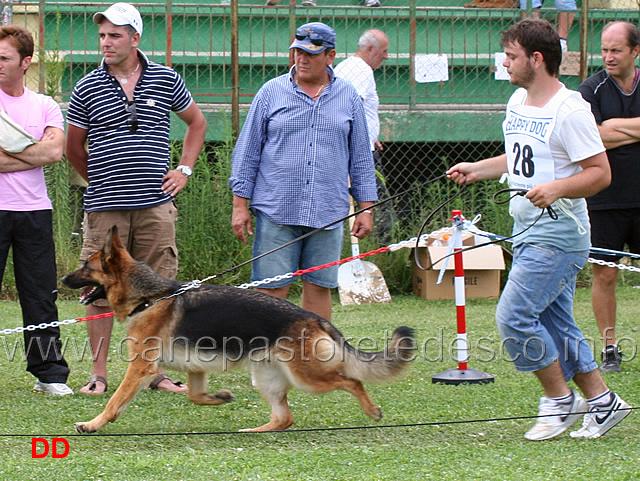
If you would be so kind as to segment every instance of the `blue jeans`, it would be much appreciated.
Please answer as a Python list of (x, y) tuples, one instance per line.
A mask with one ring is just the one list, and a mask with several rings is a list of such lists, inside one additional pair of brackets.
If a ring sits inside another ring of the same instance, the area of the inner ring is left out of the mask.
[(573, 317), (573, 305), (576, 277), (586, 261), (589, 252), (571, 253), (546, 245), (521, 244), (515, 248), (513, 262), (507, 283), (500, 298), (496, 312), (496, 322), (503, 342), (517, 369), (521, 371), (537, 371), (551, 365), (555, 360), (559, 360), (567, 381), (578, 373), (589, 372), (597, 368), (591, 348), (584, 338)]
[[(338, 228), (320, 231), (313, 235), (252, 262), (252, 280), (263, 280), (287, 273), (318, 266), (339, 260), (342, 252), (344, 229), (340, 225)], [(280, 225), (271, 221), (259, 211), (255, 211), (256, 220), (253, 255), (256, 256), (269, 251), (315, 229), (309, 227)], [(307, 273), (302, 275), (302, 279), (320, 287), (331, 288), (337, 287), (338, 281), (338, 266), (334, 266)], [(271, 288), (283, 287), (294, 282), (296, 278), (291, 278), (272, 282), (260, 287)]]

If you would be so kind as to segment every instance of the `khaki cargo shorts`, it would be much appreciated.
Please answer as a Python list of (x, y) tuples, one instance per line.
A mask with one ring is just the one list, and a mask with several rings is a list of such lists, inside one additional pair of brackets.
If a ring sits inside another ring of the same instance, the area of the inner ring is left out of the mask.
[[(178, 254), (175, 238), (175, 226), (177, 218), (177, 209), (173, 201), (158, 206), (144, 209), (99, 211), (84, 214), (83, 224), (83, 245), (79, 260), (83, 262), (96, 252), (102, 249), (106, 235), (113, 225), (117, 225), (121, 240), (131, 255), (137, 260), (145, 262), (159, 274), (170, 279), (175, 279), (178, 268)], [(104, 307), (108, 306), (106, 299), (95, 300), (94, 305)]]

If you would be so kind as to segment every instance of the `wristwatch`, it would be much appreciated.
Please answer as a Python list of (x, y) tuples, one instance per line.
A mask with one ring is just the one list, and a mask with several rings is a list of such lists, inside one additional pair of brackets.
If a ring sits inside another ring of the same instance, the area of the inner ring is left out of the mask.
[(190, 177), (193, 173), (192, 169), (189, 167), (185, 165), (178, 165), (176, 168), (176, 170), (183, 172), (181, 173), (187, 177)]

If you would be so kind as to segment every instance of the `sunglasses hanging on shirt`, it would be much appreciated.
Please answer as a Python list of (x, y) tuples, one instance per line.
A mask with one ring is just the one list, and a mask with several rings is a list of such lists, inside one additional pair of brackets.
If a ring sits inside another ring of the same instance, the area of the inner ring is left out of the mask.
[(136, 106), (134, 101), (130, 101), (125, 104), (125, 109), (129, 116), (127, 121), (130, 132), (136, 132), (138, 128), (138, 122), (136, 110)]

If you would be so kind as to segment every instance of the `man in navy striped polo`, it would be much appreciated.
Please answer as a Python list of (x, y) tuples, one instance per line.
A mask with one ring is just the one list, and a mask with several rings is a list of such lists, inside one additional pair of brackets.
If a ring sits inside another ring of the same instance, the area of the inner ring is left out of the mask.
[[(83, 247), (80, 260), (85, 259), (102, 247), (107, 230), (116, 223), (124, 244), (135, 259), (145, 262), (166, 278), (175, 278), (178, 266), (175, 239), (176, 208), (173, 199), (186, 185), (204, 142), (207, 122), (178, 73), (171, 69), (151, 61), (137, 48), (144, 28), (138, 9), (127, 3), (116, 3), (104, 11), (95, 14), (92, 19), (99, 27), (99, 42), (103, 55), (101, 65), (78, 82), (72, 94), (67, 115), (66, 156), (77, 171), (89, 183), (84, 196)], [(88, 331), (94, 358), (92, 378), (79, 392), (90, 394), (101, 394), (107, 390), (106, 367), (113, 317), (88, 322)], [(169, 136), (171, 110), (187, 125), (180, 162), (176, 169), (169, 170), (170, 157)], [(182, 392), (188, 388), (160, 373), (150, 387)], [(111, 311), (106, 301), (99, 300), (87, 307), (88, 316)]]

